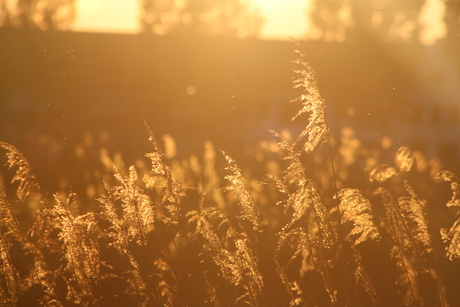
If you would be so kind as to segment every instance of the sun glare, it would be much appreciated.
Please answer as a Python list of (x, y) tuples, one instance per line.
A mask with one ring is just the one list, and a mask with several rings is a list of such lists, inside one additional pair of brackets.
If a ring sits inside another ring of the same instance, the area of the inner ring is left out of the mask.
[(138, 14), (138, 1), (119, 1), (101, 0), (97, 1), (89, 0), (76, 0), (76, 20), (73, 29), (77, 31), (104, 32), (129, 33), (135, 33), (139, 31)]
[(265, 23), (261, 33), (261, 38), (276, 39), (289, 39), (289, 37), (298, 38), (305, 37), (308, 27), (307, 18), (307, 11), (310, 1), (300, 0), (287, 0), (283, 1), (271, 0), (253, 0), (253, 5), (260, 8), (262, 16), (265, 18)]
[(443, 17), (445, 13), (445, 5), (443, 1), (439, 0), (427, 0), (419, 16), (419, 21), (423, 27), (419, 37), (420, 42), (425, 45), (430, 45), (435, 43), (439, 39), (445, 37), (446, 33), (446, 29), (445, 24), (443, 21)]
[[(259, 9), (264, 21), (259, 37), (263, 39), (269, 39), (286, 40), (292, 37), (297, 39), (306, 38), (314, 39), (318, 36), (307, 16), (312, 0), (287, 0), (283, 1), (269, 0), (252, 0), (252, 6)], [(118, 1), (102, 0), (98, 1), (86, 0), (77, 0), (77, 17), (73, 29), (77, 31), (131, 33), (139, 32), (140, 26), (138, 19), (139, 15), (139, 1)], [(418, 21), (423, 27), (419, 37), (421, 43), (427, 45), (432, 44), (447, 34), (443, 20), (443, 16), (445, 12), (445, 4), (440, 0), (427, 0), (421, 11)], [(340, 41), (344, 39), (343, 33), (334, 38)], [(403, 33), (398, 33), (403, 37)]]
[[(73, 29), (77, 31), (92, 31), (112, 32), (135, 33), (140, 30), (138, 19), (139, 13), (138, 1), (118, 1), (102, 0), (98, 1), (86, 0), (77, 0), (77, 16)], [(309, 1), (301, 0), (288, 0), (282, 1), (268, 0), (252, 0), (252, 8), (258, 8), (265, 21), (259, 36), (264, 39), (289, 39), (289, 37), (300, 38), (304, 37), (308, 26), (306, 16)]]
[(361, 0), (0, 0), (0, 306), (315, 306), (460, 306), (460, 47), (455, 0)]

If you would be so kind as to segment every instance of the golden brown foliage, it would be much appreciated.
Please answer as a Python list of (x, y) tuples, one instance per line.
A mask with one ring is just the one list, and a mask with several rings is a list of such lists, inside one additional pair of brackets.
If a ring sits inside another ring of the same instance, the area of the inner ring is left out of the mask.
[[(276, 159), (262, 159), (276, 168), (268, 177), (271, 181), (260, 187), (238, 165), (235, 159), (224, 153), (227, 186), (223, 187), (217, 167), (219, 162), (211, 143), (206, 143), (203, 163), (195, 156), (182, 160), (172, 160), (175, 155), (170, 138), (165, 138), (171, 148), (165, 157), (151, 130), (147, 127), (149, 141), (153, 146), (152, 152), (145, 154), (152, 164), (149, 168), (140, 163), (128, 168), (108, 166), (113, 161), (104, 154), (104, 162), (114, 178), (103, 182), (105, 192), (98, 198), (100, 206), (92, 209), (79, 203), (75, 194), (61, 191), (50, 197), (43, 193), (26, 159), (14, 146), (1, 142), (0, 147), (6, 150), (7, 168), (15, 170), (12, 181), (17, 198), (0, 191), (0, 296), (4, 305), (80, 306), (107, 305), (164, 306), (357, 306), (446, 306), (444, 260), (460, 259), (460, 181), (452, 172), (442, 171), (437, 179), (451, 183), (452, 196), (446, 206), (457, 214), (451, 228), (436, 228), (428, 213), (436, 199), (425, 190), (434, 189), (433, 179), (415, 167), (415, 153), (407, 147), (400, 148), (395, 155), (395, 166), (381, 164), (374, 156), (370, 173), (363, 169), (364, 150), (358, 140), (351, 145), (352, 132), (343, 141), (347, 147), (328, 159), (315, 150), (323, 144), (328, 136), (324, 104), (311, 68), (305, 61), (305, 53), (299, 51), (296, 85), (304, 91), (296, 101), (302, 104), (294, 119), (308, 113), (306, 127), (294, 140), (275, 132), (279, 141)], [(38, 193), (32, 225), (26, 230), (21, 229), (15, 205), (23, 205)], [(355, 187), (349, 187), (346, 179), (352, 171), (365, 178)], [(342, 172), (341, 190), (333, 189), (336, 184), (335, 167)], [(439, 254), (441, 237), (446, 245), (447, 257)], [(456, 287), (449, 285), (450, 293), (455, 293)]]
[(87, 213), (83, 215), (79, 215), (77, 211), (72, 210), (72, 206), (76, 200), (76, 194), (70, 194), (65, 204), (56, 193), (55, 197), (56, 204), (50, 213), (53, 220), (53, 225), (58, 231), (58, 237), (65, 262), (63, 270), (63, 275), (66, 281), (68, 290), (66, 299), (80, 305), (88, 305), (99, 302), (99, 298), (95, 297), (96, 289), (100, 279), (100, 267), (101, 263), (96, 231), (97, 225), (95, 215), (91, 213)]
[(369, 240), (379, 240), (380, 236), (379, 231), (374, 223), (371, 205), (368, 199), (366, 199), (358, 189), (347, 188), (339, 191), (338, 196), (340, 200), (341, 212), (343, 213), (342, 218), (342, 223), (350, 222), (354, 223), (352, 229), (346, 238), (355, 246), (359, 245), (359, 244)]
[(14, 175), (12, 179), (12, 183), (16, 182), (19, 184), (17, 190), (17, 195), (20, 200), (24, 200), (29, 194), (32, 189), (38, 189), (38, 184), (34, 174), (28, 162), (24, 157), (22, 153), (14, 147), (14, 146), (4, 142), (0, 142), (0, 147), (6, 150), (7, 152), (6, 156), (7, 160), (6, 164), (9, 169), (17, 168)]
[(235, 160), (233, 159), (224, 152), (223, 153), (225, 158), (228, 164), (228, 169), (232, 173), (224, 177), (230, 182), (230, 185), (225, 188), (229, 191), (232, 191), (240, 200), (240, 205), (242, 209), (242, 213), (241, 218), (251, 222), (255, 229), (259, 229), (259, 219), (255, 201), (250, 191), (246, 184), (240, 169), (237, 165)]
[[(449, 229), (444, 229), (444, 228), (440, 230), (443, 241), (447, 244), (446, 249), (446, 253), (447, 257), (451, 260), (455, 259), (460, 258), (460, 211), (456, 211), (456, 219), (453, 224)], [(460, 182), (457, 176), (455, 176), (452, 172), (448, 171), (442, 171), (437, 175), (437, 179), (451, 183), (452, 196), (451, 200), (447, 202), (447, 207), (460, 207)]]
[(298, 78), (294, 80), (294, 88), (300, 88), (303, 90), (302, 94), (291, 102), (299, 102), (303, 106), (293, 118), (293, 120), (305, 113), (309, 113), (309, 117), (307, 125), (297, 138), (293, 145), (295, 148), (298, 144), (302, 145), (306, 153), (311, 153), (316, 148), (322, 145), (326, 141), (328, 132), (329, 130), (326, 124), (325, 111), (325, 103), (320, 94), (314, 71), (305, 59), (306, 55), (299, 44), (296, 41), (297, 47), (296, 52), (300, 57), (294, 61), (292, 61), (300, 67), (293, 71), (298, 74)]

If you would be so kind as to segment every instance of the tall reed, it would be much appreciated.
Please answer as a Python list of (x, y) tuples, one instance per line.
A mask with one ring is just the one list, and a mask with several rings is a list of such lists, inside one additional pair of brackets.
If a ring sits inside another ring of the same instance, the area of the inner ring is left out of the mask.
[[(239, 306), (446, 306), (460, 302), (455, 280), (449, 279), (449, 269), (458, 270), (460, 234), (460, 181), (451, 171), (443, 170), (435, 179), (429, 176), (429, 170), (423, 170), (420, 156), (407, 147), (400, 148), (395, 154), (394, 165), (383, 164), (347, 132), (340, 141), (329, 142), (340, 147), (330, 150), (328, 158), (319, 149), (329, 138), (325, 101), (320, 94), (313, 70), (307, 62), (305, 51), (297, 51), (295, 87), (302, 89), (299, 97), (292, 102), (301, 105), (292, 120), (300, 121), (307, 114), (304, 130), (292, 138), (274, 131), (279, 146), (262, 156), (269, 178), (251, 178), (227, 152), (216, 153), (211, 142), (206, 142), (202, 162), (196, 156), (172, 161), (171, 149), (165, 153), (150, 128), (145, 128), (153, 150), (145, 155), (148, 162), (113, 169), (112, 180), (103, 181), (104, 193), (98, 197), (99, 207), (89, 210), (72, 191), (44, 191), (25, 156), (11, 144), (1, 142), (0, 146), (5, 152), (6, 168), (11, 171), (11, 184), (0, 196), (0, 296), (5, 306)], [(439, 205), (443, 198), (454, 216), (438, 227), (430, 213), (435, 209), (445, 212)], [(32, 209), (33, 224), (25, 230), (14, 209), (18, 204)], [(451, 195), (433, 195), (436, 191), (442, 193), (443, 181), (451, 184)], [(104, 153), (105, 164), (110, 159)]]

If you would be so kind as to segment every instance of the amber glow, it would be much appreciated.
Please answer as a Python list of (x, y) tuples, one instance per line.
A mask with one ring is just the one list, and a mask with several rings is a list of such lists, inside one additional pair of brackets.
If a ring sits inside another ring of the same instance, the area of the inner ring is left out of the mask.
[[(139, 31), (138, 16), (138, 1), (116, 1), (102, 0), (98, 1), (86, 0), (77, 0), (77, 18), (74, 26), (74, 30), (97, 32), (113, 32), (134, 33)], [(252, 5), (259, 8), (261, 13), (265, 19), (265, 23), (260, 36), (265, 39), (289, 39), (289, 37), (302, 38), (307, 30), (307, 21), (305, 17), (307, 11), (308, 1), (300, 0), (271, 1), (261, 0), (253, 0)], [(106, 9), (110, 6), (110, 10)]]
[[(455, 0), (179, 0), (0, 0), (0, 306), (255, 306), (359, 306), (460, 306), (460, 50), (460, 8), (454, 9)], [(7, 5), (15, 2), (12, 13)]]
[[(277, 39), (286, 40), (292, 37), (297, 39), (306, 38), (313, 39), (317, 37), (317, 32), (311, 23), (306, 17), (307, 13), (311, 6), (311, 0), (287, 0), (283, 1), (269, 0), (252, 0), (252, 6), (258, 8), (265, 21), (259, 37), (263, 39)], [(137, 33), (140, 28), (138, 20), (139, 10), (139, 1), (116, 1), (102, 0), (98, 1), (84, 0), (77, 0), (77, 16), (73, 29), (77, 31), (129, 33)], [(417, 20), (423, 27), (418, 40), (427, 45), (435, 43), (438, 39), (445, 36), (445, 26), (442, 20), (445, 10), (445, 6), (442, 0), (427, 0)], [(411, 24), (404, 27), (396, 29), (395, 37), (404, 39), (405, 33), (411, 29)], [(350, 16), (345, 6), (340, 13), (340, 19), (347, 24), (351, 24), (349, 20)], [(344, 40), (344, 35), (339, 33), (335, 39)], [(372, 17), (377, 23), (379, 19), (378, 14)]]

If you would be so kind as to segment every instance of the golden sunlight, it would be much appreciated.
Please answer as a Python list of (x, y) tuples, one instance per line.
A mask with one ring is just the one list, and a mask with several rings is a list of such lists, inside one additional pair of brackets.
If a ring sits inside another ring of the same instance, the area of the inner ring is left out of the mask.
[(460, 29), (460, 0), (91, 0), (0, 0), (0, 306), (255, 306), (460, 306), (460, 244)]
[(101, 0), (97, 1), (89, 0), (76, 0), (76, 19), (73, 29), (77, 31), (90, 32), (105, 32), (128, 33), (134, 33), (139, 31), (138, 15), (139, 15), (138, 1), (119, 1)]
[[(138, 1), (118, 1), (102, 0), (98, 1), (86, 0), (77, 0), (77, 16), (73, 29), (77, 31), (92, 32), (110, 32), (135, 33), (139, 31), (140, 27), (138, 20), (139, 12)], [(252, 0), (252, 6), (259, 9), (261, 14), (264, 18), (265, 22), (260, 35), (261, 39), (282, 39), (286, 40), (292, 37), (299, 39), (305, 36), (307, 29), (307, 21), (306, 17), (308, 4), (309, 1), (301, 0), (288, 0), (282, 1), (268, 0)]]
[[(307, 16), (312, 0), (287, 0), (283, 1), (267, 0), (251, 0), (252, 7), (259, 9), (261, 15), (265, 20), (259, 36), (262, 39), (269, 39), (286, 40), (292, 37), (297, 39), (308, 38), (313, 39), (317, 36), (315, 30)], [(128, 33), (135, 33), (140, 31), (139, 14), (139, 1), (118, 1), (102, 0), (98, 1), (86, 0), (77, 0), (77, 16), (73, 29), (77, 31), (90, 32), (105, 32)], [(420, 41), (426, 45), (433, 44), (439, 39), (444, 37), (446, 32), (444, 23), (442, 19), (445, 11), (445, 6), (442, 0), (427, 0), (419, 16), (418, 21), (423, 27), (419, 37)], [(342, 15), (342, 19), (348, 17)]]
[(307, 11), (310, 0), (286, 0), (282, 1), (272, 0), (253, 0), (254, 5), (260, 8), (262, 16), (265, 18), (265, 23), (261, 32), (261, 38), (268, 39), (288, 39), (291, 37), (298, 39), (305, 37), (308, 28)]
[(420, 34), (419, 39), (422, 44), (426, 45), (430, 45), (434, 43), (439, 39), (445, 37), (446, 33), (446, 29), (445, 24), (443, 21), (443, 17), (445, 13), (445, 3), (440, 0), (427, 0), (419, 16), (419, 22), (423, 25), (423, 29)]

